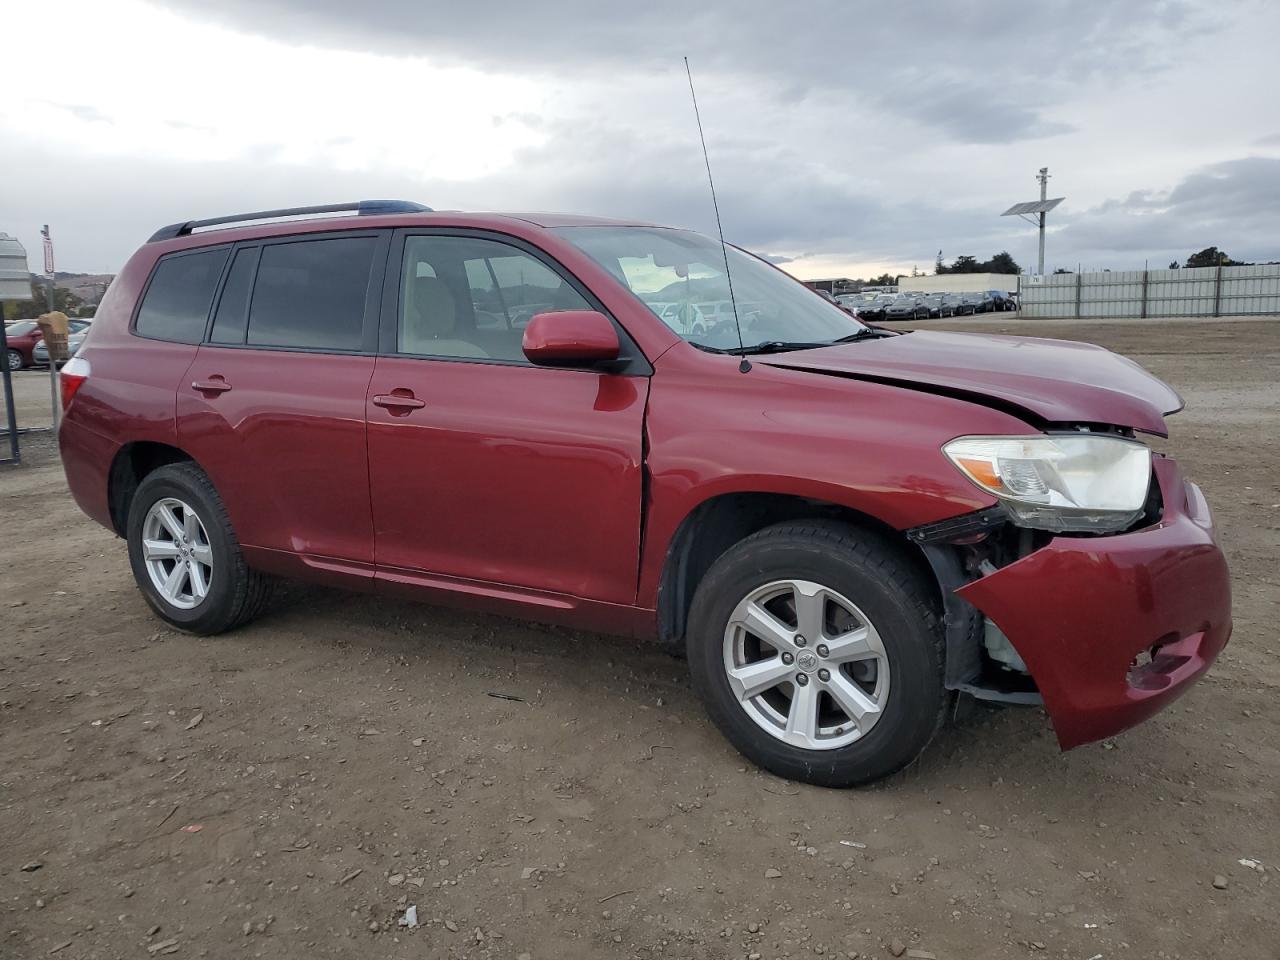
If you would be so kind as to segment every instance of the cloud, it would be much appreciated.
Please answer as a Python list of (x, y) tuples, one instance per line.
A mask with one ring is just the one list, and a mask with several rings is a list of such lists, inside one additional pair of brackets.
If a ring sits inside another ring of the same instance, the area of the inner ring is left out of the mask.
[[(1280, 76), (1265, 56), (1280, 22), (1280, 5), (1252, 0), (1213, 4), (1188, 0), (1041, 0), (978, 0), (958, 6), (906, 0), (873, 11), (836, 0), (817, 0), (802, 7), (752, 0), (604, 5), (588, 0), (425, 5), (415, 0), (386, 0), (354, 7), (344, 0), (116, 0), (109, 7), (87, 0), (45, 0), (50, 9), (19, 6), (17, 32), (55, 16), (67, 45), (112, 48), (111, 61), (74, 59), (0, 105), (0, 135), (24, 148), (0, 153), (0, 225), (33, 246), (39, 223), (53, 223), (61, 263), (80, 269), (116, 270), (138, 242), (162, 223), (229, 212), (382, 196), (420, 200), (439, 209), (564, 210), (716, 230), (681, 55), (691, 59), (726, 237), (803, 276), (929, 269), (939, 247), (947, 258), (1008, 250), (1023, 265), (1035, 260), (1035, 230), (999, 212), (1035, 195), (1034, 170), (1051, 165), (1053, 193), (1069, 198), (1050, 218), (1049, 267), (1084, 262), (1121, 269), (1215, 243), (1241, 258), (1269, 242), (1258, 221), (1277, 212), (1274, 195), (1251, 166), (1280, 136), (1259, 136), (1257, 112), (1245, 98), (1222, 98), (1222, 89), (1262, 89)], [(189, 70), (179, 85), (155, 82), (155, 49), (190, 49), (202, 64), (237, 64), (244, 70)], [(39, 74), (39, 54), (19, 46), (10, 55), (15, 76)], [(1215, 200), (1235, 212), (1214, 218), (1205, 206)], [(1192, 118), (1213, 115), (1212, 138)], [(50, 123), (49, 100), (63, 105)]]
[[(1252, 156), (1208, 165), (1190, 174), (1167, 191), (1142, 190), (1105, 202), (1071, 219), (1055, 235), (1054, 244), (1065, 256), (1076, 250), (1089, 255), (1151, 253), (1178, 259), (1213, 244), (1225, 249), (1237, 260), (1272, 260), (1280, 255), (1275, 229), (1280, 206), (1280, 159)], [(1159, 238), (1160, 246), (1153, 250), (1153, 238)]]
[(89, 105), (61, 103), (46, 101), (49, 105), (67, 113), (79, 120), (89, 123), (104, 123), (109, 124), (113, 123), (113, 119), (97, 108)]
[(574, 77), (576, 82), (597, 82), (611, 75), (681, 68), (680, 55), (690, 57), (696, 78), (712, 75), (770, 91), (781, 103), (822, 100), (845, 108), (865, 102), (891, 109), (949, 138), (971, 143), (995, 143), (1054, 135), (1069, 127), (1048, 117), (1053, 103), (1083, 82), (1103, 84), (1124, 76), (1158, 73), (1177, 64), (1176, 43), (1217, 29), (1216, 10), (1185, 0), (1131, 0), (1120, 6), (1108, 0), (987, 0), (983, 3), (939, 4), (922, 0), (903, 0), (871, 10), (844, 0), (815, 0), (802, 6), (763, 0), (705, 0), (692, 10), (684, 0), (602, 5), (595, 0), (561, 0), (556, 4), (504, 3), (421, 4), (420, 0), (388, 0), (355, 6), (344, 0), (163, 0), (165, 7), (264, 36), (291, 38), (293, 42), (431, 58), (498, 71)]

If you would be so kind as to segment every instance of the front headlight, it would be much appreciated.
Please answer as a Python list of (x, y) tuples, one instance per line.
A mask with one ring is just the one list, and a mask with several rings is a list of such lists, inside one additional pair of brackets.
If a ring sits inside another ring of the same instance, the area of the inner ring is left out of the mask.
[(950, 460), (978, 486), (998, 497), (1018, 525), (1052, 531), (1105, 533), (1126, 529), (1143, 514), (1151, 477), (1151, 452), (1140, 442), (1117, 437), (1082, 433), (1061, 435), (964, 437), (945, 444), (943, 450)]

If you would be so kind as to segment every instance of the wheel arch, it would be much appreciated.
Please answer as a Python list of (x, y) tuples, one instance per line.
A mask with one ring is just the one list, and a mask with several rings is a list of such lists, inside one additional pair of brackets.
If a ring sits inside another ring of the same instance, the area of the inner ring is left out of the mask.
[(712, 495), (692, 508), (678, 525), (666, 548), (657, 594), (657, 622), (660, 641), (672, 651), (682, 650), (693, 596), (709, 569), (730, 547), (763, 528), (782, 522), (816, 519), (837, 520), (874, 537), (891, 549), (932, 585), (940, 612), (943, 604), (943, 591), (933, 567), (920, 548), (900, 531), (872, 515), (842, 504), (798, 495), (758, 491), (741, 491)]
[(157, 441), (137, 441), (124, 444), (116, 453), (108, 473), (108, 505), (112, 527), (118, 535), (125, 537), (130, 506), (139, 486), (146, 477), (160, 467), (179, 462), (197, 462), (190, 454), (178, 447)]

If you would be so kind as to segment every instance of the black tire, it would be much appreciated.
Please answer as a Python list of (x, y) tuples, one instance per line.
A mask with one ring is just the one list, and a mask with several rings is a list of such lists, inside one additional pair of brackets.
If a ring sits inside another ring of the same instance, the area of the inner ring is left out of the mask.
[[(760, 531), (730, 548), (715, 563), (697, 588), (690, 615), (687, 649), (693, 685), (715, 724), (737, 749), (756, 764), (782, 777), (825, 787), (848, 787), (872, 782), (896, 772), (917, 758), (941, 727), (948, 697), (943, 681), (944, 639), (938, 614), (930, 598), (935, 589), (903, 559), (897, 546), (884, 538), (836, 521), (783, 522)], [(779, 579), (808, 579), (832, 588), (856, 604), (876, 626), (888, 657), (892, 681), (881, 717), (862, 738), (836, 749), (806, 749), (787, 744), (764, 730), (749, 717), (730, 687), (723, 660), (723, 645), (729, 618), (737, 604), (754, 589)]]
[(5, 360), (8, 366), (11, 371), (21, 370), (24, 365), (23, 358), (21, 352), (15, 349), (7, 348)]
[[(192, 462), (180, 462), (160, 467), (144, 478), (131, 502), (126, 530), (130, 562), (137, 585), (151, 607), (163, 620), (184, 631), (202, 635), (218, 634), (241, 626), (259, 615), (270, 599), (274, 583), (272, 578), (247, 566), (221, 498), (205, 473)], [(205, 529), (213, 555), (213, 571), (205, 598), (195, 608), (183, 609), (168, 602), (153, 584), (142, 553), (142, 533), (144, 521), (151, 507), (162, 498), (179, 499), (193, 508)]]

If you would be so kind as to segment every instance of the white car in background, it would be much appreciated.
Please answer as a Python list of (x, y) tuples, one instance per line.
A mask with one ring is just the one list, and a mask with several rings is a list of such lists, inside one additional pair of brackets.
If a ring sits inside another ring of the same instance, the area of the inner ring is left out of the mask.
[(657, 312), (659, 317), (669, 328), (682, 335), (702, 336), (714, 326), (705, 313), (705, 306), (691, 303), (669, 303), (664, 305), (654, 304), (650, 306)]
[[(71, 329), (68, 335), (68, 358), (75, 356), (77, 352), (84, 343), (91, 325), (85, 321), (73, 320), (70, 325)], [(49, 361), (48, 346), (43, 338), (37, 341), (32, 351), (33, 363), (39, 365), (47, 365)]]

